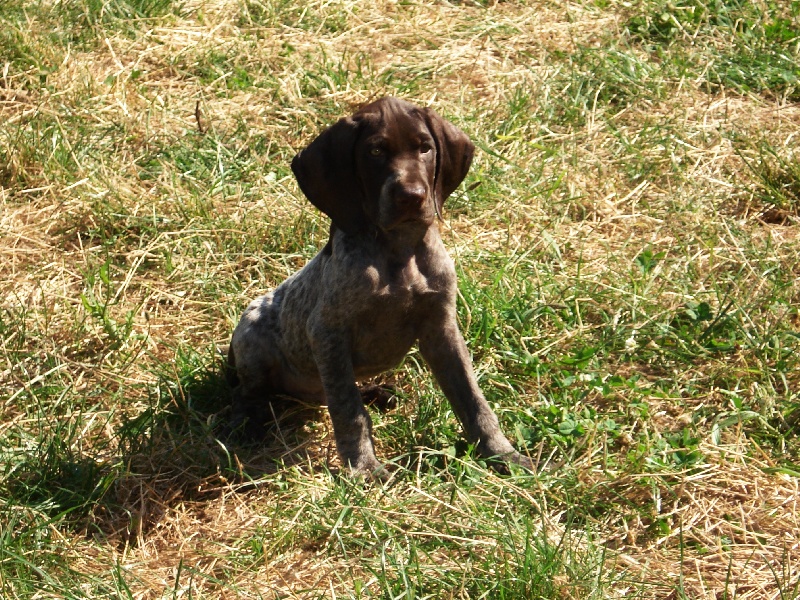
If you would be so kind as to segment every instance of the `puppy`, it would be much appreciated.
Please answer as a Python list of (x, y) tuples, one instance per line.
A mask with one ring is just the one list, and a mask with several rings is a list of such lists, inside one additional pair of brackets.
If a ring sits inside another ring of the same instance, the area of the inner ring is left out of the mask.
[(532, 461), (518, 453), (500, 430), (498, 420), (477, 385), (469, 352), (456, 321), (457, 272), (441, 241), (438, 224), (445, 202), (467, 175), (475, 149), (466, 134), (431, 110), (389, 96), (374, 102), (327, 128), (292, 160), (292, 170), (307, 199), (332, 220), (328, 243), (309, 263), (274, 290), (249, 304), (234, 332), (229, 350), (229, 364), (234, 388), (233, 417), (235, 426), (257, 426), (264, 420), (270, 396), (281, 394), (328, 405), (337, 448), (343, 463), (354, 472), (376, 477), (387, 476), (374, 452), (370, 418), (356, 383), (396, 367), (415, 342), (460, 421), (466, 436), (482, 456), (533, 468)]

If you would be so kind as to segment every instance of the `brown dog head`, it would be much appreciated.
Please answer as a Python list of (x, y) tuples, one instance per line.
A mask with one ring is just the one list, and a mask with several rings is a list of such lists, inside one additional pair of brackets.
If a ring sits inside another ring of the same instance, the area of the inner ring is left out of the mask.
[(353, 115), (342, 119), (324, 131), (293, 159), (292, 168), (302, 191), (315, 206), (330, 217), (336, 227), (348, 234), (355, 234), (374, 225), (386, 232), (407, 222), (429, 226), (441, 211), (445, 201), (464, 179), (472, 161), (474, 146), (465, 133), (428, 108), (421, 108), (403, 100), (386, 97), (365, 106)]

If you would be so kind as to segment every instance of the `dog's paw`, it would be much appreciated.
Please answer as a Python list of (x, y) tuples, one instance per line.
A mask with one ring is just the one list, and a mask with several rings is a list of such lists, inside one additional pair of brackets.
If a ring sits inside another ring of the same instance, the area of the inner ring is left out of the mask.
[(381, 463), (373, 457), (367, 458), (362, 458), (348, 461), (348, 473), (353, 479), (360, 480), (367, 482), (387, 482), (391, 476), (391, 472), (387, 466)]
[(380, 385), (364, 385), (359, 390), (364, 406), (375, 406), (381, 413), (385, 413), (397, 407), (397, 399), (394, 388), (390, 386)]
[(268, 401), (256, 403), (242, 401), (237, 389), (234, 393), (234, 400), (232, 404), (228, 421), (222, 432), (224, 436), (245, 443), (255, 443), (263, 441), (266, 436), (268, 428), (266, 424), (274, 422), (276, 413), (281, 407)]
[(502, 461), (496, 468), (502, 473), (507, 474), (510, 472), (510, 465), (514, 465), (514, 467), (521, 468), (532, 473), (545, 473), (553, 470), (560, 465), (552, 462), (551, 457), (545, 457), (540, 453), (533, 459), (516, 451), (500, 457)]
[(245, 413), (233, 414), (229, 421), (221, 427), (219, 433), (220, 437), (228, 439), (235, 442), (249, 444), (262, 442), (266, 436), (267, 428), (265, 424), (265, 419), (254, 415), (249, 415)]
[(508, 465), (512, 464), (534, 473), (538, 471), (537, 465), (528, 457), (518, 452), (514, 452), (513, 454), (503, 457), (505, 463)]

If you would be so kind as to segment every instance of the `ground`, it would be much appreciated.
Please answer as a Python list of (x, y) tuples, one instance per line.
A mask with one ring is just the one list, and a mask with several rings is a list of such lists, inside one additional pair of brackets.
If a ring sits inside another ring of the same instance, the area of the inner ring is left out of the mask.
[[(0, 595), (4, 598), (793, 598), (800, 594), (799, 388), (800, 4), (757, 0), (418, 2), (83, 0), (72, 2), (0, 0), (0, 399)], [(442, 234), (459, 270), (459, 316), (482, 388), (515, 444), (541, 461), (540, 473), (495, 474), (462, 441), (459, 425), (416, 351), (382, 380), (398, 386), (399, 406), (388, 413), (373, 412), (378, 455), (397, 466), (388, 485), (365, 484), (341, 475), (325, 410), (299, 405), (282, 414), (263, 443), (247, 445), (222, 437), (229, 397), (220, 353), (245, 305), (307, 262), (327, 240), (328, 222), (302, 196), (289, 170), (290, 159), (324, 127), (366, 102), (389, 93), (433, 108), (470, 134), (478, 149), (469, 177), (445, 206)]]

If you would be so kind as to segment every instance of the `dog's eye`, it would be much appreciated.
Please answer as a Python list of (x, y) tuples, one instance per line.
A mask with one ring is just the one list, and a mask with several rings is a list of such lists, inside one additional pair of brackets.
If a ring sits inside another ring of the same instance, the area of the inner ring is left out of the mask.
[(370, 150), (370, 155), (376, 157), (382, 156), (384, 152), (382, 148), (378, 147), (372, 147)]
[(430, 144), (425, 143), (420, 146), (419, 150), (421, 154), (426, 154), (430, 152), (433, 148)]

